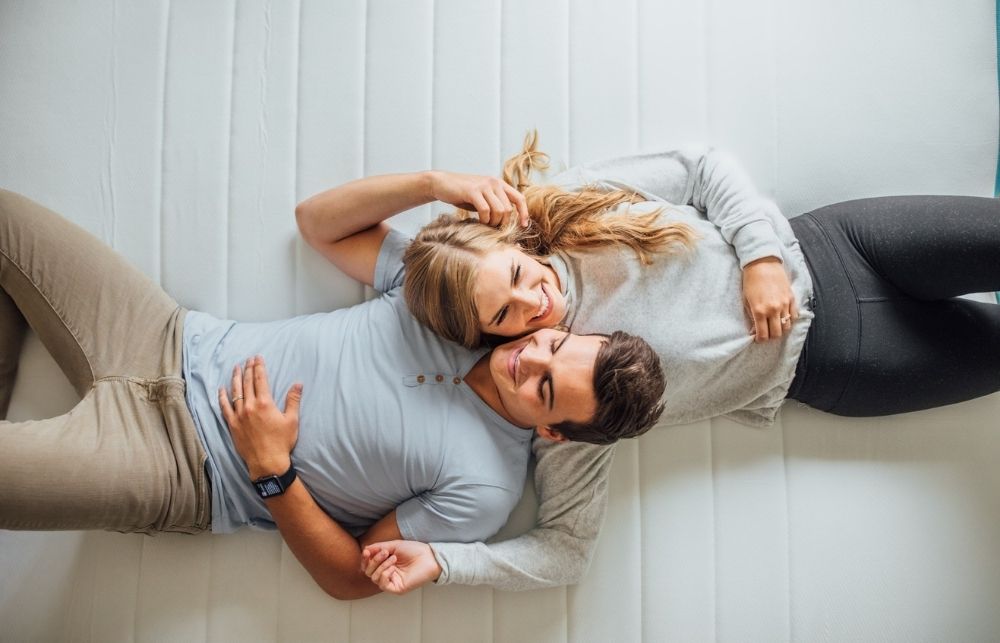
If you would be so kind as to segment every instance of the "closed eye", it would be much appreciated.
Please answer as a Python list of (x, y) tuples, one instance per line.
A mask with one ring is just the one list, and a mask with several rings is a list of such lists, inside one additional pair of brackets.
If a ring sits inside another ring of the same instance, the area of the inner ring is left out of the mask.
[[(517, 285), (520, 280), (521, 270), (521, 266), (512, 260), (510, 271), (511, 276), (510, 285), (512, 289)], [(509, 311), (509, 305), (508, 305), (501, 308), (493, 317), (490, 322), (491, 325), (500, 326), (505, 319)]]
[[(549, 393), (547, 405), (550, 411), (554, 406), (554, 381), (551, 372), (547, 372), (539, 381), (538, 390), (538, 395), (543, 404), (547, 401), (543, 390), (547, 384)], [(560, 341), (552, 340), (550, 344), (550, 350), (553, 355), (565, 344), (570, 334), (566, 333)]]
[(546, 398), (544, 392), (546, 384), (548, 385), (549, 393), (549, 398), (547, 406), (551, 410), (553, 406), (553, 399), (552, 378), (550, 373), (546, 373), (539, 381), (538, 388), (538, 396), (542, 403), (546, 404)]

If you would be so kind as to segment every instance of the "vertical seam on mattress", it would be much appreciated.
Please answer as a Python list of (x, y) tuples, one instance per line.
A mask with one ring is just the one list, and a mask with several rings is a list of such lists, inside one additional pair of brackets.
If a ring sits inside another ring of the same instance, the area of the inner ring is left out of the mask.
[(498, 27), (499, 35), (497, 41), (497, 62), (498, 80), (497, 84), (499, 105), (497, 113), (498, 125), (497, 133), (498, 137), (498, 148), (497, 146), (498, 162), (497, 167), (503, 167), (504, 161), (503, 149), (504, 147), (504, 105), (505, 101), (504, 92), (504, 73), (503, 52), (504, 30), (504, 4), (503, 0), (498, 0)]
[(778, 59), (777, 48), (781, 46), (780, 40), (774, 37), (775, 32), (774, 3), (771, 2), (771, 55), (772, 107), (772, 132), (773, 148), (771, 181), (768, 187), (772, 197), (777, 201), (779, 196), (777, 192), (780, 183), (778, 174), (779, 170), (780, 131), (778, 113), (778, 103), (775, 97), (778, 96)]
[(712, 623), (713, 627), (712, 640), (718, 640), (719, 622), (719, 602), (718, 591), (719, 583), (718, 572), (719, 568), (718, 559), (719, 555), (718, 544), (719, 540), (717, 532), (718, 526), (718, 514), (717, 461), (715, 450), (716, 443), (715, 436), (715, 422), (710, 419), (708, 435), (710, 443), (709, 447), (711, 474), (710, 479), (712, 487), (712, 528), (711, 532), (712, 542), (712, 580), (713, 584), (712, 591), (712, 598), (713, 602), (712, 609), (713, 618)]
[(573, 86), (572, 79), (572, 32), (571, 3), (567, 0), (565, 1), (566, 10), (566, 59), (567, 63), (566, 68), (566, 98), (565, 103), (566, 117), (564, 121), (566, 124), (565, 136), (566, 144), (566, 154), (567, 164), (571, 167), (577, 164), (576, 160), (573, 156), (572, 135), (573, 130), (572, 115), (572, 90)]
[(641, 67), (640, 42), (640, 12), (641, 0), (633, 0), (633, 28), (634, 36), (632, 40), (633, 68), (633, 72), (632, 76), (635, 88), (634, 98), (635, 104), (632, 149), (637, 152), (641, 149), (641, 137), (640, 133), (642, 112), (641, 107), (641, 92), (640, 71)]
[(165, 6), (163, 52), (163, 73), (162, 78), (160, 135), (159, 202), (156, 210), (159, 218), (158, 225), (158, 256), (156, 262), (158, 274), (156, 276), (158, 283), (163, 284), (163, 258), (164, 254), (163, 243), (164, 236), (163, 232), (164, 220), (163, 212), (164, 208), (164, 194), (165, 186), (164, 175), (167, 105), (167, 79), (170, 49), (170, 26), (171, 4), (168, 0)]
[(223, 251), (225, 255), (222, 262), (226, 272), (225, 278), (227, 286), (225, 296), (225, 314), (228, 318), (231, 307), (231, 294), (235, 289), (231, 281), (233, 273), (229, 266), (230, 252), (232, 229), (232, 215), (231, 211), (233, 183), (232, 178), (232, 160), (233, 156), (234, 124), (233, 112), (235, 88), (235, 67), (237, 43), (237, 28), (239, 9), (239, 2), (234, 1), (232, 19), (232, 45), (230, 53), (229, 99), (228, 110), (228, 134), (226, 168), (226, 177), (225, 204), (223, 209), (226, 231), (225, 236), (226, 240)]
[[(997, 71), (997, 83), (998, 103), (1000, 103), (1000, 0), (997, 0), (995, 4), (995, 39)], [(994, 190), (994, 197), (1000, 197), (1000, 137), (998, 137), (997, 156), (997, 163)], [(996, 295), (998, 303), (1000, 303), (1000, 291)]]
[(781, 433), (782, 465), (784, 480), (783, 489), (784, 493), (786, 538), (786, 568), (787, 576), (786, 580), (787, 610), (787, 641), (793, 641), (792, 617), (793, 613), (792, 607), (794, 596), (792, 589), (792, 565), (791, 510), (789, 496), (788, 456), (787, 441), (787, 435), (782, 418), (779, 423)]
[[(293, 142), (295, 149), (292, 159), (293, 164), (292, 177), (293, 211), (300, 198), (299, 177), (299, 170), (301, 163), (300, 154), (301, 148), (300, 144), (301, 122), (300, 116), (301, 106), (302, 15), (303, 11), (303, 1), (299, 0), (296, 14), (297, 18), (296, 33), (295, 89), (294, 93), (295, 97), (295, 131)], [(299, 287), (301, 262), (300, 257), (301, 245), (298, 241), (299, 234), (295, 234), (293, 263), (292, 270), (293, 303), (296, 314), (302, 310), (300, 298), (301, 289)]]
[[(435, 93), (438, 83), (436, 74), (438, 57), (437, 53), (436, 5), (435, 0), (431, 0), (429, 5), (430, 17), (429, 23), (430, 29), (430, 82), (431, 86), (428, 95), (428, 130), (429, 134), (427, 155), (425, 167), (435, 167), (434, 158), (435, 144), (435, 129), (434, 125), (435, 117)], [(429, 206), (426, 211), (424, 223), (430, 223), (433, 211)]]
[(371, 6), (369, 0), (364, 0), (364, 19), (363, 32), (364, 42), (362, 47), (363, 57), (362, 65), (363, 67), (363, 79), (364, 87), (361, 93), (362, 107), (361, 111), (362, 121), (361, 128), (362, 132), (361, 159), (361, 176), (367, 176), (368, 172), (367, 162), (368, 162), (367, 148), (369, 120), (367, 117), (367, 110), (370, 102), (368, 93), (369, 91), (369, 55), (368, 48), (370, 40), (369, 34), (370, 16)]
[(711, 108), (710, 57), (711, 49), (709, 36), (710, 0), (706, 0), (702, 5), (702, 25), (703, 35), (702, 39), (703, 47), (703, 52), (702, 59), (704, 67), (704, 80), (705, 122), (705, 130), (710, 138), (712, 135), (712, 112)]

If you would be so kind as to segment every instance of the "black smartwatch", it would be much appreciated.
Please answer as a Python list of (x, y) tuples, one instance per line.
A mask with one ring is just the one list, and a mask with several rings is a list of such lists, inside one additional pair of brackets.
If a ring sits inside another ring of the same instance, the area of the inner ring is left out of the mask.
[(288, 470), (283, 474), (279, 476), (277, 475), (265, 476), (252, 481), (255, 488), (259, 496), (263, 499), (281, 495), (286, 491), (296, 478), (296, 473), (294, 465), (290, 464)]

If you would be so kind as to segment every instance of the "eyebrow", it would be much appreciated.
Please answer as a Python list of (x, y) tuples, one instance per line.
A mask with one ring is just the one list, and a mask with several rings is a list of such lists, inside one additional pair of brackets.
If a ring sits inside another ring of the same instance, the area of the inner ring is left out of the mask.
[[(544, 401), (543, 388), (544, 385), (547, 381), (549, 388), (549, 397), (548, 404), (549, 410), (552, 410), (554, 406), (554, 381), (550, 373), (548, 373), (546, 378), (539, 383), (539, 394)], [(571, 333), (567, 333), (564, 337), (552, 351), (553, 355), (558, 352), (566, 341), (567, 341)]]
[[(511, 261), (510, 274), (510, 285), (513, 289), (516, 270), (515, 264), (515, 260), (513, 258)], [(502, 306), (500, 310), (498, 310), (490, 321), (489, 325), (498, 325), (500, 316), (504, 311), (505, 306)]]

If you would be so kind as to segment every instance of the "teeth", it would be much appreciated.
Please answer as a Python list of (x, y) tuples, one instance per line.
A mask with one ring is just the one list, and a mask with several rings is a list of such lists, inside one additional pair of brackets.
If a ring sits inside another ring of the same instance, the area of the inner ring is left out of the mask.
[(533, 318), (537, 319), (543, 316), (548, 312), (549, 304), (549, 298), (543, 291), (542, 296), (542, 303), (541, 308), (537, 315)]

